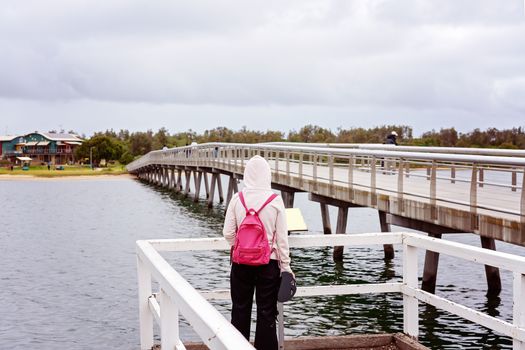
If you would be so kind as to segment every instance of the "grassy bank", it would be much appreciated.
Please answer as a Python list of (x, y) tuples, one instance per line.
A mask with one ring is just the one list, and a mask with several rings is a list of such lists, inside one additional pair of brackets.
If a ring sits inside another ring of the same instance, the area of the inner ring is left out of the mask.
[(76, 166), (78, 165), (68, 166), (64, 165), (64, 170), (53, 170), (55, 169), (48, 170), (46, 166), (32, 166), (27, 170), (23, 170), (19, 167), (15, 167), (13, 171), (8, 168), (0, 168), (0, 175), (20, 175), (40, 177), (56, 177), (79, 176), (87, 176), (110, 175), (117, 175), (126, 174), (127, 172), (124, 166), (118, 164), (107, 167), (93, 170), (85, 166)]

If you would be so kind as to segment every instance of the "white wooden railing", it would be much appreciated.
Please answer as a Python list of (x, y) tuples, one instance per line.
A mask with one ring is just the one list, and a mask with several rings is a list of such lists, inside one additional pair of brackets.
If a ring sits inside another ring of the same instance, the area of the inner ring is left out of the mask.
[[(290, 247), (297, 248), (332, 246), (353, 246), (395, 244), (402, 247), (403, 283), (364, 284), (299, 287), (295, 298), (313, 296), (342, 295), (371, 293), (401, 293), (403, 297), (403, 332), (417, 339), (418, 335), (418, 303), (423, 302), (456, 315), (509, 337), (513, 338), (513, 350), (525, 350), (525, 258), (521, 257), (411, 233), (370, 233), (368, 234), (336, 235), (309, 235), (289, 237)], [(154, 318), (161, 327), (161, 349), (185, 349), (179, 335), (179, 313), (185, 319), (210, 349), (228, 349), (237, 350), (253, 348), (242, 336), (206, 299), (229, 299), (228, 290), (206, 291), (197, 291), (166, 262), (159, 252), (172, 252), (218, 250), (228, 250), (229, 246), (223, 238), (204, 238), (200, 239), (177, 239), (137, 241), (137, 250), (141, 349), (150, 349), (153, 345), (153, 322)], [(425, 249), (480, 264), (492, 266), (511, 271), (513, 275), (513, 322), (510, 323), (424, 291), (418, 287), (418, 249)], [(153, 294), (152, 287), (152, 278), (157, 281), (160, 289)], [(301, 285), (301, 275), (296, 277)]]

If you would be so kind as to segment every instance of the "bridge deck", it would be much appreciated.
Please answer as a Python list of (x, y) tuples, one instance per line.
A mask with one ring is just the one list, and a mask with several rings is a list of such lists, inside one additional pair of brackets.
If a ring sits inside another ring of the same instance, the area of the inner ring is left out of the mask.
[[(415, 225), (426, 224), (445, 232), (469, 232), (519, 245), (525, 245), (525, 196), (523, 192), (523, 179), (525, 168), (525, 159), (514, 157), (477, 156), (415, 153), (387, 151), (343, 150), (262, 145), (225, 144), (204, 144), (197, 147), (171, 149), (164, 152), (155, 151), (127, 166), (131, 172), (148, 172), (157, 167), (178, 167), (179, 170), (217, 172), (242, 176), (245, 162), (255, 154), (261, 154), (268, 160), (273, 171), (272, 180), (275, 187), (290, 192), (308, 192), (337, 203), (374, 208), (391, 215), (398, 224), (403, 220)], [(174, 178), (175, 172), (163, 174), (166, 179)]]

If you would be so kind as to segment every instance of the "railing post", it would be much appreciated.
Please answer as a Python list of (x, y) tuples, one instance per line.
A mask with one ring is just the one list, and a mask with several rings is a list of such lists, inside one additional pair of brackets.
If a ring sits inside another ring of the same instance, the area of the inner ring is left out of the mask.
[[(514, 272), (513, 275), (513, 324), (518, 327), (525, 328), (525, 276), (519, 272)], [(517, 340), (513, 340), (513, 350), (525, 350), (525, 342)]]
[(371, 160), (371, 165), (370, 169), (371, 177), (371, 181), (370, 185), (371, 191), (371, 206), (375, 206), (377, 204), (376, 185), (376, 157), (372, 155)]
[(303, 184), (303, 154), (301, 151), (299, 154), (299, 177), (300, 185), (302, 188)]
[(160, 294), (160, 316), (161, 326), (160, 324), (161, 332), (161, 349), (175, 349), (180, 348), (179, 329), (179, 314), (178, 309), (171, 299), (162, 288)]
[(237, 170), (238, 162), (238, 148), (236, 147), (235, 146), (233, 150), (232, 150), (234, 153), (234, 165), (235, 171)]
[(398, 207), (398, 213), (403, 213), (404, 211), (404, 184), (403, 180), (404, 176), (404, 166), (405, 168), (404, 159), (400, 158), (399, 162), (398, 171), (397, 187)]
[(517, 190), (517, 173), (515, 168), (513, 168), (512, 171), (511, 180), (511, 184), (512, 186), (511, 189), (514, 192), (518, 191)]
[(290, 154), (289, 152), (285, 152), (286, 160), (286, 175), (287, 181), (286, 179), (287, 184), (289, 184), (291, 183), (290, 174)]
[(479, 187), (483, 187), (484, 183), (484, 170), (481, 166), (479, 169)]
[(348, 161), (349, 161), (348, 170), (348, 187), (349, 199), (352, 200), (353, 200), (353, 186), (354, 178), (353, 180), (354, 170), (354, 156), (352, 155), (350, 155)]
[(451, 170), (451, 182), (453, 185), (456, 181), (455, 182), (456, 174), (456, 169), (453, 163), (451, 166), (450, 172)]
[(522, 185), (521, 192), (520, 208), (521, 226), (521, 236), (525, 235), (525, 169), (523, 169)]
[(474, 163), (472, 165), (472, 169), (470, 189), (470, 204), (471, 224), (471, 228), (473, 231), (477, 230), (478, 226), (477, 221), (477, 165), (478, 164)]
[[(403, 284), (409, 289), (416, 289), (418, 281), (418, 269), (417, 248), (403, 243)], [(403, 329), (404, 333), (416, 339), (418, 336), (418, 319), (419, 315), (418, 308), (418, 301), (416, 297), (403, 293)]]
[(437, 196), (437, 169), (436, 162), (432, 161), (431, 171), (430, 188), (430, 192), (431, 216), (431, 220), (436, 220), (437, 218), (437, 210), (436, 206), (437, 202), (436, 198)]
[(275, 181), (279, 181), (279, 152), (277, 151), (274, 152), (275, 156)]
[(317, 154), (313, 154), (313, 176), (314, 186), (314, 190), (317, 190), (317, 180), (318, 182), (317, 175)]
[(138, 256), (137, 257), (138, 288), (139, 304), (139, 313), (140, 335), (140, 348), (143, 350), (147, 350), (151, 349), (154, 343), (153, 340), (153, 317), (149, 307), (149, 303), (148, 298), (152, 295), (151, 278), (151, 273), (146, 268)]
[(331, 153), (328, 158), (329, 173), (329, 177), (330, 193), (333, 193), (334, 177), (334, 157)]

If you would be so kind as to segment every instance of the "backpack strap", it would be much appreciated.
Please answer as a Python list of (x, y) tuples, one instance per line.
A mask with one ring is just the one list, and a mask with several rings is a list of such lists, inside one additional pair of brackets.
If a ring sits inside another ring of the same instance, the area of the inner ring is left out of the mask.
[(259, 214), (269, 203), (275, 199), (278, 195), (274, 193), (274, 194), (271, 195), (265, 202), (261, 207), (256, 213)]
[(242, 191), (239, 191), (239, 198), (242, 204), (246, 211), (247, 214), (249, 211), (249, 209), (248, 209), (244, 199), (244, 195), (243, 195)]

